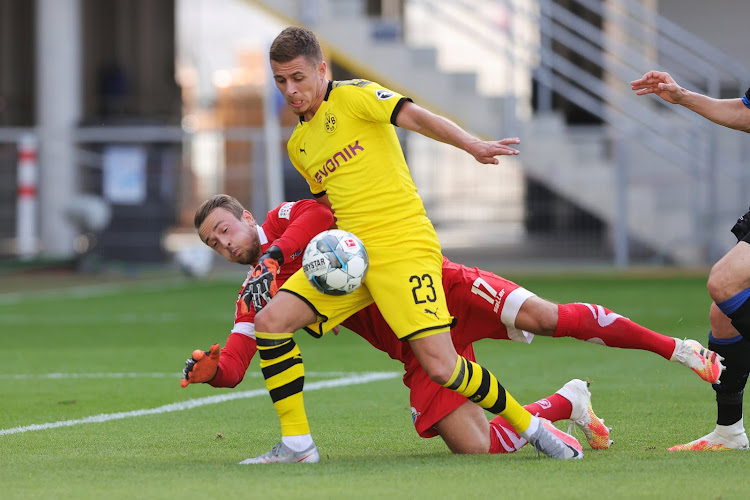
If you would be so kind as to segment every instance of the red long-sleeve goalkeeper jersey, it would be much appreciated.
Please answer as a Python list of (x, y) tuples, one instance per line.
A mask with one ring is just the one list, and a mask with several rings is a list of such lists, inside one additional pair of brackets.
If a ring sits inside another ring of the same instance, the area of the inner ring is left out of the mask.
[[(276, 278), (280, 287), (301, 266), (302, 254), (308, 242), (317, 234), (330, 228), (334, 221), (333, 215), (327, 207), (313, 200), (301, 200), (283, 203), (268, 213), (265, 222), (257, 227), (260, 243), (264, 252), (272, 245), (278, 246), (283, 254), (283, 263)], [(242, 380), (249, 364), (256, 351), (254, 323), (255, 312), (253, 308), (251, 299), (248, 295), (247, 285), (252, 271), (251, 266), (241, 288), (236, 303), (234, 325), (226, 344), (222, 350), (218, 372), (210, 384), (216, 387), (234, 387)]]

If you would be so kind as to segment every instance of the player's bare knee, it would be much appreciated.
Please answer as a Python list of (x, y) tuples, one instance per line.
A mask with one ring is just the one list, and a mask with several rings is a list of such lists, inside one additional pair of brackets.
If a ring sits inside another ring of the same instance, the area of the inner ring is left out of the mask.
[(720, 303), (733, 297), (744, 290), (750, 288), (750, 249), (750, 245), (743, 240), (734, 247), (712, 267), (707, 284), (707, 288), (711, 297), (715, 302)]
[(453, 374), (455, 366), (449, 366), (446, 364), (441, 364), (433, 363), (426, 366), (423, 365), (423, 368), (433, 382), (441, 385), (445, 385), (449, 381)]
[(707, 290), (712, 299), (716, 302), (721, 302), (732, 296), (730, 291), (728, 291), (731, 283), (731, 276), (725, 271), (728, 269), (719, 262), (712, 267), (707, 283)]
[(256, 331), (270, 332), (269, 327), (271, 326), (272, 322), (269, 314), (266, 313), (266, 310), (261, 310), (256, 313), (254, 320), (254, 326)]
[(490, 425), (482, 408), (473, 403), (467, 401), (437, 422), (434, 427), (451, 451), (455, 454), (480, 454), (487, 453), (490, 448)]
[(256, 313), (254, 322), (256, 331), (271, 333), (286, 333), (285, 325), (283, 323), (284, 315), (280, 314), (271, 306), (267, 306)]
[(485, 444), (479, 445), (472, 443), (467, 443), (450, 441), (443, 436), (443, 440), (453, 454), (484, 454), (488, 453), (489, 449), (489, 443)]
[(456, 367), (456, 360), (451, 361), (450, 357), (444, 356), (422, 356), (419, 360), (422, 367), (431, 380), (441, 385), (445, 385), (452, 377)]
[(445, 385), (451, 378), (455, 370), (458, 357), (449, 330), (422, 338), (410, 340), (409, 343), (420, 364), (431, 380), (441, 385)]
[(731, 321), (719, 308), (715, 303), (712, 303), (710, 308), (709, 317), (711, 329), (711, 334), (714, 338), (721, 339), (726, 339), (735, 337), (739, 335), (739, 333), (732, 325)]

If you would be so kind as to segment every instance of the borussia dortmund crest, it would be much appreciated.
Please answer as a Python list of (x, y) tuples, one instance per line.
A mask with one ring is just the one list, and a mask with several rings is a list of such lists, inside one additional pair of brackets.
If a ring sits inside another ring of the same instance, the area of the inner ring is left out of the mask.
[(331, 113), (325, 113), (325, 128), (326, 132), (331, 133), (335, 132), (337, 125), (337, 120), (335, 116)]

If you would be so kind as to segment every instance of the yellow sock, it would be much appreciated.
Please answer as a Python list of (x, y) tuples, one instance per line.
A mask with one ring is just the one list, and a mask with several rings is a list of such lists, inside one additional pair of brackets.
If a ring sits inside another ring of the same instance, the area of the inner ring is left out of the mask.
[(530, 424), (532, 415), (515, 400), (504, 388), (493, 374), (478, 364), (467, 360), (461, 356), (458, 356), (457, 363), (451, 378), (444, 386), (461, 394), (471, 401), (493, 413), (500, 415), (504, 418), (520, 433), (526, 431)]
[(303, 401), (304, 367), (300, 351), (293, 339), (291, 333), (286, 334), (270, 334), (256, 331), (256, 338), (260, 361), (260, 365), (267, 387), (280, 421), (281, 425), (282, 436), (309, 434), (310, 432)]
[(532, 414), (516, 401), (510, 393), (501, 386), (501, 387), (505, 392), (506, 403), (505, 408), (499, 415), (506, 419), (514, 428), (517, 432), (522, 433), (528, 429), (532, 418)]

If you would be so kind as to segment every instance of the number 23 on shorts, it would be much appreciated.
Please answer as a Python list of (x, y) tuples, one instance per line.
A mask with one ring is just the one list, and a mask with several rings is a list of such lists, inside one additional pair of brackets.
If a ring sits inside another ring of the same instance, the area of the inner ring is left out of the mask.
[(409, 279), (409, 281), (412, 286), (412, 294), (415, 304), (422, 304), (436, 301), (437, 297), (432, 276), (429, 274), (424, 274), (420, 276), (412, 275)]

